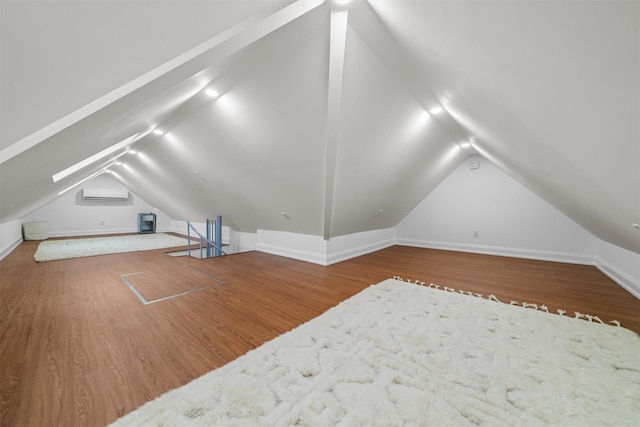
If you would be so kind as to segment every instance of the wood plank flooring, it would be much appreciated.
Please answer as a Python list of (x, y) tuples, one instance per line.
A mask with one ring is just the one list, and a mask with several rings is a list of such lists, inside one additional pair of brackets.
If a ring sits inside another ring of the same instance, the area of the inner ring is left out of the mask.
[[(207, 260), (168, 257), (162, 250), (39, 263), (32, 261), (38, 242), (24, 242), (0, 263), (0, 416), (2, 426), (94, 426), (105, 425), (150, 400), (236, 358), (240, 355), (318, 315), (368, 286), (395, 275), (484, 294), (492, 293), (505, 302), (512, 300), (547, 305), (554, 313), (557, 308), (596, 315), (606, 322), (615, 319), (630, 329), (640, 332), (640, 302), (593, 267), (394, 246), (362, 257), (325, 267), (257, 252), (252, 252)], [(183, 264), (225, 281), (224, 285), (144, 306), (122, 280), (119, 275), (139, 271), (165, 270)]]
[(151, 303), (160, 301), (190, 292), (195, 292), (215, 286), (220, 286), (223, 282), (201, 272), (193, 267), (180, 264), (167, 267), (161, 269), (124, 274), (120, 276), (145, 300), (145, 303)]

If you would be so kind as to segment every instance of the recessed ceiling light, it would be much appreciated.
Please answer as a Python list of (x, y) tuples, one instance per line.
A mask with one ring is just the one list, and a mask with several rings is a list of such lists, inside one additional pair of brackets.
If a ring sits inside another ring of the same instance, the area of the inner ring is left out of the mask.
[(130, 150), (127, 151), (128, 153), (132, 155), (136, 155), (138, 152), (135, 150), (130, 149)]
[(214, 89), (207, 89), (205, 92), (207, 95), (214, 98), (219, 96), (219, 92)]
[(467, 141), (460, 143), (461, 148), (469, 148), (471, 147), (471, 143)]
[(163, 135), (164, 133), (165, 132), (160, 129), (157, 128), (153, 130), (153, 133), (157, 135)]
[(430, 109), (430, 113), (433, 114), (437, 114), (443, 111), (443, 108), (439, 106), (437, 106)]
[(118, 166), (122, 165), (122, 162), (116, 162), (115, 165)]

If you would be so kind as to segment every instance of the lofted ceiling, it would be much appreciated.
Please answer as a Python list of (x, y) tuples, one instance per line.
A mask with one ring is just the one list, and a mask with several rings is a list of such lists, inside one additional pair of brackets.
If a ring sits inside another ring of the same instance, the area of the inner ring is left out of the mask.
[[(527, 1), (353, 0), (347, 4), (335, 0), (91, 1), (1, 1), (0, 6), (1, 31), (0, 222), (19, 219), (52, 200), (79, 181), (106, 170), (143, 199), (177, 219), (199, 220), (221, 214), (226, 224), (240, 231), (277, 230), (331, 237), (395, 226), (471, 153), (478, 152), (599, 238), (640, 254), (640, 232), (631, 226), (640, 222), (640, 4), (636, 1)], [(133, 135), (134, 156), (121, 149), (54, 183), (51, 176)], [(218, 97), (207, 96), (206, 89), (216, 89)]]

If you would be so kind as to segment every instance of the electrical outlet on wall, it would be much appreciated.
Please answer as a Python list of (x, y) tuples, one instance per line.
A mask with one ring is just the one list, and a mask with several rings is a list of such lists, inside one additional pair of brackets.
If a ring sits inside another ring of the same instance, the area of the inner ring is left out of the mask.
[(473, 238), (479, 238), (479, 232), (478, 230), (474, 230), (473, 233)]

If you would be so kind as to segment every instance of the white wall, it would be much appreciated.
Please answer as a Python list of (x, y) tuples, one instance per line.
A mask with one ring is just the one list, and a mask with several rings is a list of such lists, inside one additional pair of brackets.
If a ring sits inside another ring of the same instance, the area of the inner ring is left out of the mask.
[[(187, 235), (187, 222), (183, 220), (172, 220), (172, 230), (177, 233)], [(231, 239), (231, 235), (232, 231), (230, 227), (226, 226), (222, 226), (222, 244), (229, 244)], [(191, 225), (200, 233), (206, 236), (207, 232), (206, 227), (206, 222), (191, 222)], [(197, 237), (197, 234), (191, 230), (192, 237)]]
[(22, 224), (22, 220), (15, 220), (0, 224), (0, 261), (20, 244), (23, 240), (21, 224)]
[(119, 181), (107, 174), (103, 174), (87, 182), (82, 186), (63, 195), (24, 218), (21, 223), (36, 221), (47, 221), (48, 233), (50, 237), (138, 232), (138, 213), (149, 212), (156, 212), (156, 231), (171, 231), (174, 221), (166, 214), (153, 207), (136, 195), (130, 192), (128, 201), (86, 201), (82, 199), (82, 188), (119, 189), (125, 188)]
[[(252, 233), (238, 232), (227, 226), (222, 226), (222, 242), (224, 246), (222, 249), (228, 254), (231, 254), (255, 250), (257, 241), (257, 233)], [(172, 231), (187, 236), (187, 228), (186, 221), (180, 220), (173, 220), (173, 227)], [(192, 223), (193, 226), (202, 234), (206, 236), (206, 223)], [(198, 236), (192, 231), (190, 236), (193, 238)]]
[(327, 241), (320, 236), (258, 229), (256, 250), (323, 265), (329, 265), (394, 245), (394, 228), (388, 229), (374, 230), (335, 237)]
[[(130, 233), (138, 232), (138, 213), (147, 212), (156, 213), (156, 232), (174, 232), (186, 235), (186, 222), (175, 220), (129, 191), (129, 199), (125, 201), (86, 201), (82, 199), (82, 188), (119, 189), (127, 189), (120, 182), (108, 174), (104, 174), (89, 181), (77, 189), (61, 196), (22, 219), (0, 224), (0, 260), (12, 251), (22, 240), (22, 224), (37, 221), (46, 221), (49, 237)], [(231, 227), (222, 226), (222, 243), (230, 245), (223, 248), (227, 253), (237, 253), (256, 249), (256, 234), (235, 232)], [(193, 223), (197, 230), (206, 235), (206, 223)]]
[(256, 249), (259, 251), (301, 260), (322, 265), (326, 265), (326, 258), (327, 244), (322, 236), (258, 229)]
[(391, 246), (395, 244), (395, 228), (389, 228), (387, 229), (373, 230), (335, 237), (327, 241), (327, 245), (326, 264), (328, 265), (369, 253)]
[[(592, 264), (597, 250), (598, 239), (496, 167), (489, 161), (478, 155), (472, 155), (466, 160), (409, 214), (396, 227), (397, 243), (407, 245), (557, 261), (588, 264)], [(470, 169), (472, 161), (479, 162), (479, 169)], [(476, 231), (479, 237), (473, 238)]]
[(240, 232), (232, 230), (232, 235), (231, 244), (235, 253), (239, 253), (243, 252), (256, 250), (257, 244), (257, 233)]
[(619, 247), (613, 245), (603, 241), (599, 241), (598, 246), (596, 262), (596, 266), (604, 273), (638, 298), (640, 299), (640, 255)]

